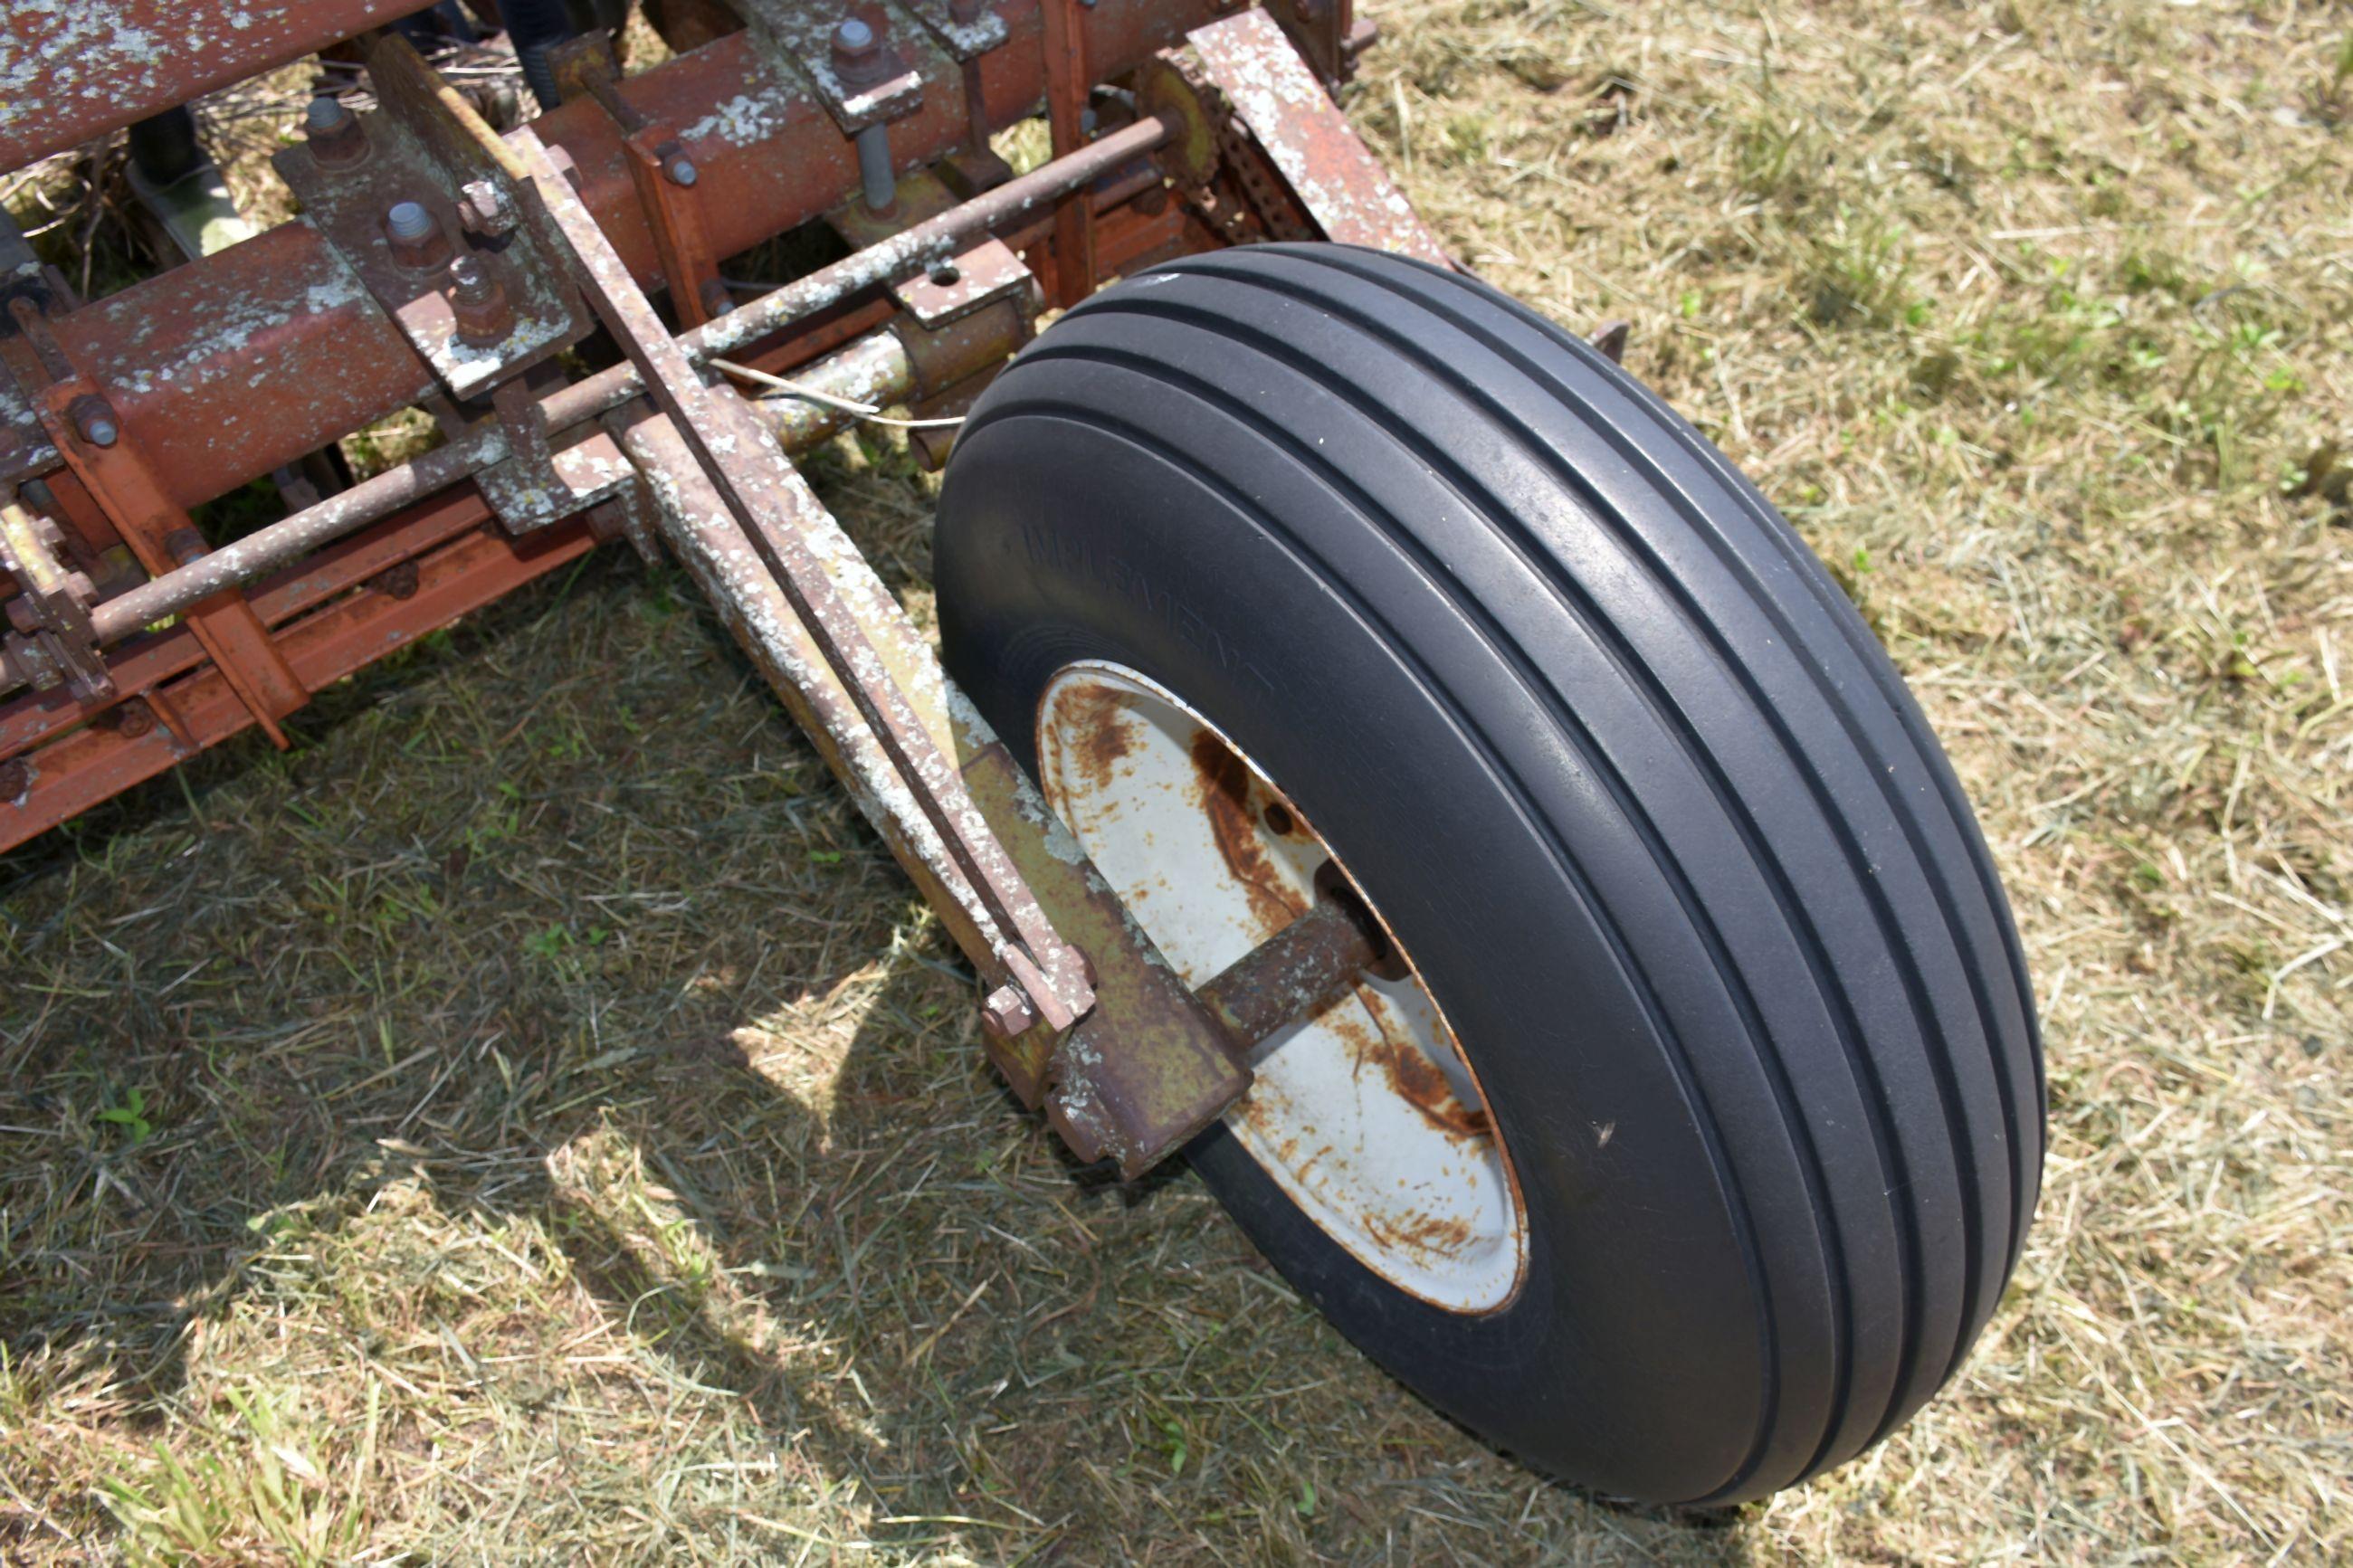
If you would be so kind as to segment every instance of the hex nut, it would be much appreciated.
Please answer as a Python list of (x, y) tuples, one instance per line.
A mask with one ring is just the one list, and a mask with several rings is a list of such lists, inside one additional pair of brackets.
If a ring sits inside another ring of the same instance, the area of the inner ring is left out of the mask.
[(1021, 1035), (1037, 1023), (1038, 1016), (1029, 999), (1018, 987), (1008, 984), (991, 992), (983, 1003), (982, 1020), (984, 1031), (997, 1038), (1007, 1038)]
[(109, 728), (126, 739), (138, 739), (153, 731), (157, 726), (157, 717), (150, 705), (143, 700), (134, 697), (123, 701), (107, 715)]
[(461, 226), (470, 232), (495, 239), (512, 232), (516, 226), (516, 215), (497, 185), (489, 180), (475, 180), (462, 185), (459, 212)]
[(513, 330), (514, 310), (497, 278), (480, 258), (468, 255), (451, 261), (448, 270), (453, 321), (459, 340), (480, 348), (501, 342)]
[(364, 125), (349, 108), (332, 96), (321, 95), (312, 100), (304, 116), (305, 142), (314, 160), (323, 167), (348, 168), (365, 160), (371, 149)]
[(831, 60), (844, 81), (857, 86), (877, 81), (889, 68), (881, 37), (877, 29), (861, 16), (846, 16), (837, 26), (832, 37)]

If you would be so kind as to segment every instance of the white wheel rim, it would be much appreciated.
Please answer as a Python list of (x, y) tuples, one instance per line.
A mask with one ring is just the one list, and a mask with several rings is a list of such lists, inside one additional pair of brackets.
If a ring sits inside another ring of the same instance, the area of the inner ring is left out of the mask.
[[(1396, 980), (1371, 977), (1260, 1044), (1252, 1089), (1226, 1118), (1227, 1128), (1302, 1211), (1339, 1245), (1393, 1286), (1460, 1314), (1491, 1311), (1512, 1298), (1525, 1263), (1525, 1223), (1509, 1162), (1473, 1075), (1418, 973)], [(1040, 784), (1048, 800), (1177, 973), (1197, 988), (1310, 905), (1315, 872), (1333, 857), (1313, 827), (1248, 755), (1170, 691), (1126, 667), (1091, 661), (1066, 666), (1047, 684), (1037, 714)]]

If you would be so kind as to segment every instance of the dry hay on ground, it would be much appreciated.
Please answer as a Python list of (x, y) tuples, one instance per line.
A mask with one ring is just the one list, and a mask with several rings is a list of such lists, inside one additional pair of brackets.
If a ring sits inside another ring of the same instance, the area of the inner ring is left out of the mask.
[[(1865, 1461), (1729, 1520), (1633, 1514), (1537, 1481), (1422, 1409), (1321, 1327), (1182, 1175), (1132, 1198), (1078, 1180), (979, 1066), (966, 987), (934, 924), (677, 579), (601, 560), (330, 696), (287, 757), (233, 748), (8, 859), (1, 904), (0, 1555), (493, 1561), (2323, 1561), (2348, 1555), (2353, 1321), (2346, 1185), (2353, 579), (2347, 479), (2353, 442), (2353, 22), (2310, 5), (1601, 5), (1392, 3), (1354, 111), (1445, 237), (1486, 275), (1572, 325), (1630, 317), (1630, 360), (1780, 500), (1894, 649), (1969, 782), (2017, 902), (2047, 1022), (2053, 1139), (2042, 1211), (2010, 1299), (1951, 1393)], [(921, 607), (926, 494), (900, 455), (878, 444), (825, 458), (820, 488)]]

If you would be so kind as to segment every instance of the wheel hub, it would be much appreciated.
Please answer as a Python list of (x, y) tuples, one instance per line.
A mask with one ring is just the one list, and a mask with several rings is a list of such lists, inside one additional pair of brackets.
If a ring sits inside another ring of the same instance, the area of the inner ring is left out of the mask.
[[(1439, 1307), (1467, 1314), (1494, 1310), (1512, 1298), (1525, 1261), (1525, 1224), (1508, 1163), (1475, 1079), (1433, 998), (1391, 931), (1394, 962), (1265, 1039), (1253, 1051), (1254, 1086), (1226, 1117), (1227, 1128), (1297, 1205), (1341, 1247), (1392, 1284)], [(1040, 697), (1038, 722), (1039, 783), (1049, 801), (1177, 973), (1197, 988), (1311, 908), (1318, 877), (1347, 873), (1303, 813), (1231, 740), (1165, 688), (1124, 666), (1085, 661), (1060, 670)]]

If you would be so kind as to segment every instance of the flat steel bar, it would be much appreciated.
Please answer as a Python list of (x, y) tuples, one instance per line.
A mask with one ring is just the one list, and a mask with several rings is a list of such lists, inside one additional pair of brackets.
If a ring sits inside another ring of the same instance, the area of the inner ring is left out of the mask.
[(68, 3), (10, 5), (0, 37), (0, 170), (19, 167), (431, 5), (436, 0), (237, 0), (237, 4), (190, 4), (188, 0), (71, 0)]
[[(1089, 69), (1087, 17), (1090, 8), (1079, 0), (1040, 0), (1050, 145), (1055, 156), (1065, 156), (1086, 144), (1083, 119), (1093, 83)], [(1055, 205), (1052, 251), (1052, 300), (1060, 309), (1072, 307), (1092, 291), (1095, 279), (1095, 239), (1092, 206), (1087, 201), (1065, 195)]]

